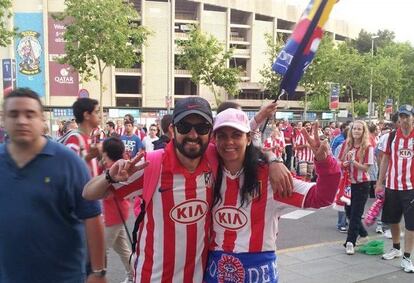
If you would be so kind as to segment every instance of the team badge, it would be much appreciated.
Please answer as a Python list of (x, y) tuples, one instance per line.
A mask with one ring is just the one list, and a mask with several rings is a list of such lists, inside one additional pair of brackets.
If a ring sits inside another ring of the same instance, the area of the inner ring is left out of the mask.
[(240, 283), (244, 282), (245, 277), (245, 273), (243, 265), (239, 259), (233, 256), (229, 255), (222, 255), (221, 259), (218, 262), (218, 276), (217, 278), (219, 283), (232, 282), (237, 283), (241, 282)]
[(204, 179), (206, 188), (207, 187), (211, 187), (212, 183), (212, 173), (210, 172), (206, 173), (204, 173)]
[(35, 75), (41, 73), (40, 66), (40, 59), (42, 52), (42, 48), (40, 43), (38, 39), (41, 35), (37, 32), (33, 31), (22, 31), (21, 34), (22, 37), (17, 47), (17, 52), (22, 61), (19, 64), (19, 69), (20, 73), (27, 75)]

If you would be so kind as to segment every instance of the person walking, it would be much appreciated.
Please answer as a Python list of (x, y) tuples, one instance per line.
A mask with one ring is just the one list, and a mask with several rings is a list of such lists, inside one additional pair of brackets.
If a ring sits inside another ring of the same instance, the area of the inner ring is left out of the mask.
[[(41, 283), (50, 282), (73, 283), (85, 282), (92, 283), (105, 283), (105, 258), (103, 228), (100, 205), (95, 201), (88, 201), (82, 198), (82, 189), (90, 177), (85, 163), (72, 151), (61, 144), (46, 138), (42, 135), (44, 118), (42, 104), (37, 93), (27, 88), (17, 88), (5, 97), (3, 106), (5, 126), (10, 138), (5, 144), (0, 145), (0, 208), (0, 283)], [(86, 275), (85, 265), (88, 251), (92, 270), (89, 276)]]
[[(388, 136), (386, 150), (382, 157), (380, 167), (380, 171), (376, 186), (376, 194), (384, 190), (383, 182), (385, 179), (385, 198), (382, 216), (382, 222), (390, 224), (393, 244), (392, 249), (381, 257), (386, 260), (402, 257), (401, 264), (402, 269), (408, 273), (414, 273), (414, 267), (410, 258), (414, 248), (414, 146), (414, 108), (410, 105), (402, 105), (398, 111), (399, 128), (395, 132), (391, 132)], [(405, 222), (405, 231), (404, 252), (401, 251), (400, 240), (400, 222), (403, 215)]]
[(349, 174), (351, 186), (351, 202), (350, 206), (346, 206), (346, 212), (349, 222), (347, 237), (344, 245), (346, 249), (346, 254), (350, 255), (354, 254), (358, 236), (360, 237), (359, 243), (363, 243), (367, 241), (368, 233), (364, 227), (361, 220), (368, 197), (369, 193), (369, 187), (370, 177), (368, 172), (374, 161), (374, 150), (369, 141), (369, 133), (368, 128), (365, 122), (357, 119), (351, 126), (346, 141), (342, 146), (341, 151), (339, 154), (339, 159), (344, 170), (349, 170)]

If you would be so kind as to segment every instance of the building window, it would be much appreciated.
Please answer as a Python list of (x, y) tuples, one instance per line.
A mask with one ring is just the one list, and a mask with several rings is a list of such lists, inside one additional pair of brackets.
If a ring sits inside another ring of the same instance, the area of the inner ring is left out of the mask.
[(117, 75), (116, 77), (115, 75), (116, 93), (119, 94), (141, 94), (141, 77), (137, 76), (127, 76)]
[(142, 99), (139, 97), (116, 97), (116, 106), (119, 107), (142, 107)]
[(177, 95), (186, 95), (184, 96), (193, 95), (197, 95), (197, 85), (192, 82), (190, 78), (175, 78), (174, 85), (174, 94)]

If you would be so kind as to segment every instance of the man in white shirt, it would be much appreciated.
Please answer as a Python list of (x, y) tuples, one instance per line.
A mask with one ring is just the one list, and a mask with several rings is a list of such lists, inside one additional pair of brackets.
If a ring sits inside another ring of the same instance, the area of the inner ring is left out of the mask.
[(150, 127), (148, 135), (144, 137), (143, 142), (144, 148), (146, 152), (149, 152), (154, 150), (154, 146), (153, 142), (159, 139), (160, 138), (156, 135), (157, 133), (157, 127), (155, 124), (151, 124)]

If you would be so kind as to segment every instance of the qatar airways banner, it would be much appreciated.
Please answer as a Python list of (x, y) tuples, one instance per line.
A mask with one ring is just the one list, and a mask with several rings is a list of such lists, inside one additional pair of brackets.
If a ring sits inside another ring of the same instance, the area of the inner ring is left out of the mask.
[(48, 36), (49, 58), (49, 90), (51, 96), (77, 96), (79, 89), (79, 76), (77, 72), (72, 69), (69, 65), (58, 63), (58, 58), (65, 54), (65, 42), (63, 36), (66, 29), (65, 23), (54, 19), (50, 13), (48, 19)]
[(79, 88), (79, 77), (77, 72), (74, 72), (70, 66), (65, 64), (60, 64), (53, 61), (49, 61), (49, 73), (50, 95), (57, 96), (77, 96)]

